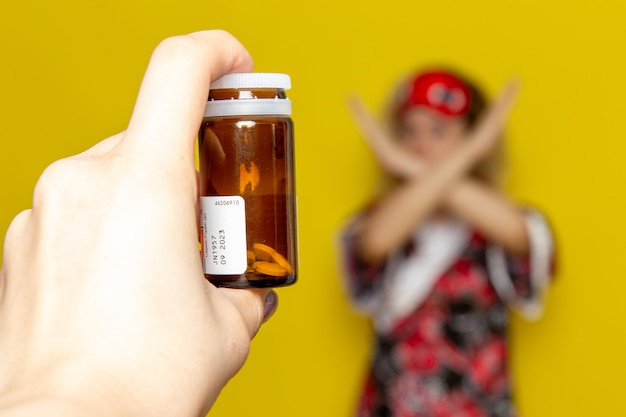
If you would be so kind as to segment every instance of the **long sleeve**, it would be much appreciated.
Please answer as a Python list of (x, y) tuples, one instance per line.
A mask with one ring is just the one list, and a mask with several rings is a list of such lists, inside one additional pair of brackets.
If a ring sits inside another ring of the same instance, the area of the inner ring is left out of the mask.
[(487, 250), (487, 265), (491, 281), (501, 299), (510, 307), (518, 312), (527, 319), (536, 319), (543, 313), (543, 307), (544, 295), (554, 272), (555, 249), (552, 233), (547, 221), (540, 212), (529, 208), (524, 215), (530, 243), (530, 250), (527, 256), (509, 256), (498, 246), (490, 245)]
[(359, 256), (357, 249), (357, 236), (356, 231), (358, 223), (364, 214), (359, 214), (348, 221), (341, 231), (339, 245), (341, 268), (341, 274), (348, 294), (354, 306), (359, 310), (365, 313), (372, 313), (380, 303), (383, 295), (384, 279), (385, 272), (387, 265), (387, 261), (381, 263), (375, 264), (368, 263)]

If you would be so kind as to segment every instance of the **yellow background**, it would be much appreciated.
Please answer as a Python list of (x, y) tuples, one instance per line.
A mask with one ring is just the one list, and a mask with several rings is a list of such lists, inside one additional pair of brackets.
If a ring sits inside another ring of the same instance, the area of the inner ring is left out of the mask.
[(377, 167), (349, 119), (343, 102), (347, 91), (358, 91), (372, 109), (379, 110), (389, 89), (400, 75), (419, 66), (441, 62), (462, 69), (493, 95), (509, 76), (516, 75), (523, 81), (523, 91), (507, 128), (510, 163), (509, 192), (519, 201), (541, 207), (553, 223), (559, 246), (559, 273), (549, 295), (546, 314), (535, 324), (514, 318), (511, 328), (512, 359), (517, 399), (524, 416), (614, 416), (626, 413), (623, 397), (625, 392), (624, 330), (626, 282), (623, 271), (625, 235), (623, 183), (626, 178), (623, 156), (626, 152), (624, 130), (626, 3), (620, 0), (594, 2), (570, 0), (400, 1), (203, 1), (61, 0), (5, 2), (0, 7), (0, 230), (2, 236), (15, 213), (30, 206), (32, 189), (43, 168), (54, 160), (82, 150), (126, 126), (146, 63), (153, 48), (163, 37), (208, 28), (223, 28), (235, 34), (255, 56), (256, 70), (286, 72), (292, 76), (297, 145), (301, 270), (299, 284), (279, 291), (280, 309), (253, 342), (252, 352), (243, 371), (225, 388), (210, 416), (349, 416), (357, 398), (369, 350), (370, 330), (365, 320), (355, 315), (347, 305), (337, 272), (334, 236), (342, 220), (371, 196)]

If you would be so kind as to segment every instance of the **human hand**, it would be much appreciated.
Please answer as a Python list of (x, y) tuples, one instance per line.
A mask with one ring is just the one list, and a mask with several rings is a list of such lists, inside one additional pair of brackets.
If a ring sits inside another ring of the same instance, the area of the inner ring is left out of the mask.
[(247, 356), (250, 340), (276, 304), (276, 293), (265, 290), (233, 290), (216, 288), (204, 279), (199, 253), (196, 215), (197, 187), (194, 154), (195, 136), (200, 125), (211, 81), (229, 72), (251, 71), (253, 62), (244, 47), (227, 32), (208, 31), (167, 39), (156, 48), (145, 75), (127, 130), (103, 141), (83, 153), (54, 163), (46, 169), (36, 186), (32, 209), (19, 214), (10, 226), (5, 239), (4, 262), (0, 275), (0, 415), (119, 415), (199, 416), (205, 414), (226, 382), (240, 369)]
[(392, 138), (391, 133), (386, 130), (383, 126), (369, 111), (358, 95), (352, 94), (348, 96), (347, 103), (348, 109), (354, 122), (366, 141), (372, 151), (380, 166), (388, 173), (403, 179), (408, 179), (415, 178), (423, 174), (426, 169), (426, 165), (424, 161), (413, 153), (408, 152), (404, 149)]
[[(413, 179), (426, 175), (430, 168), (428, 164), (416, 155), (405, 150), (392, 138), (391, 134), (368, 110), (358, 95), (350, 94), (347, 100), (348, 109), (354, 122), (374, 154), (381, 167), (390, 174), (403, 179)], [(504, 87), (497, 98), (487, 109), (478, 124), (467, 134), (466, 147), (475, 163), (489, 155), (495, 148), (497, 143), (501, 138), (501, 131), (511, 111), (519, 90), (519, 83), (512, 79)]]
[(498, 96), (487, 108), (476, 125), (469, 133), (466, 141), (467, 147), (475, 158), (476, 162), (488, 156), (495, 148), (502, 135), (500, 134), (510, 114), (519, 92), (520, 85), (517, 80), (512, 79), (507, 82), (498, 95)]

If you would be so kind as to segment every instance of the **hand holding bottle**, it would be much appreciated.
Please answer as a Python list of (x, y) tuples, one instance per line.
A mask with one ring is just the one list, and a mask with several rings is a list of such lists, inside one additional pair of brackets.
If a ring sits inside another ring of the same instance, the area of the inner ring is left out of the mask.
[(0, 282), (0, 412), (3, 416), (44, 415), (52, 416), (121, 415), (203, 416), (227, 381), (236, 373), (245, 361), (251, 339), (276, 303), (275, 293), (264, 290), (232, 290), (215, 288), (205, 280), (199, 255), (196, 211), (197, 191), (194, 151), (196, 132), (201, 122), (211, 80), (230, 72), (251, 71), (252, 61), (244, 47), (230, 35), (218, 30), (167, 39), (156, 48), (146, 72), (128, 129), (101, 142), (84, 153), (54, 163), (43, 173), (34, 192), (33, 208), (16, 216), (7, 233)]

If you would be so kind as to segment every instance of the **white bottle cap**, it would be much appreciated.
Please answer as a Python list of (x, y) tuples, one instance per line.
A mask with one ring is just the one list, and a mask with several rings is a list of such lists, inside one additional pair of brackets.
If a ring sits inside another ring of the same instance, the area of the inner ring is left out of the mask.
[[(256, 98), (252, 97), (248, 98), (244, 98), (245, 94), (241, 94), (238, 99), (222, 100), (211, 100), (206, 103), (204, 117), (212, 117), (266, 115), (291, 116), (291, 101), (287, 98)], [(270, 88), (286, 90), (291, 88), (291, 81), (289, 75), (278, 73), (230, 73), (211, 83), (210, 89), (243, 89)]]
[(213, 81), (210, 86), (211, 89), (226, 89), (233, 88), (237, 89), (246, 88), (274, 88), (287, 90), (291, 88), (291, 81), (289, 75), (280, 73), (230, 73), (217, 80)]

